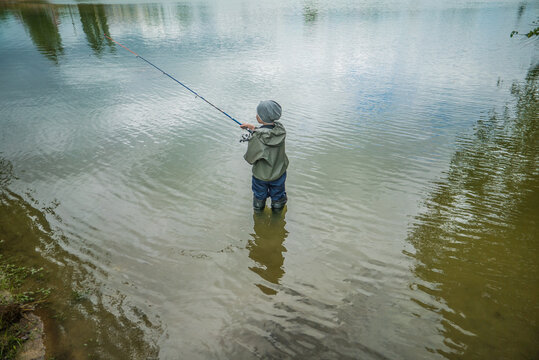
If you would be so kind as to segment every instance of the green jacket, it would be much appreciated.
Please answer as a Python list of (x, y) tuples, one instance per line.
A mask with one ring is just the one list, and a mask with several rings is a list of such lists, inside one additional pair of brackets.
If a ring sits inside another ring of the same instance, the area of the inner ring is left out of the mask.
[(285, 152), (285, 145), (286, 131), (283, 125), (279, 122), (274, 122), (275, 125), (273, 129), (261, 127), (255, 130), (252, 137), (248, 143), (248, 147), (244, 157), (249, 164), (253, 165), (252, 170), (253, 176), (259, 180), (268, 181), (272, 181), (277, 179), (282, 176), (288, 167), (289, 161)]

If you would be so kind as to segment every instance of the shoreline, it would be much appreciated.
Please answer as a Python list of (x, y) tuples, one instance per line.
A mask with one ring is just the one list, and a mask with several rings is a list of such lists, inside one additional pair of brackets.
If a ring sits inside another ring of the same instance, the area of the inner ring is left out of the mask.
[[(7, 360), (13, 359), (18, 360), (44, 360), (46, 355), (44, 323), (40, 316), (35, 313), (36, 310), (31, 303), (22, 303), (16, 300), (17, 297), (3, 288), (0, 292), (0, 325), (1, 331), (0, 354)], [(5, 285), (6, 276), (4, 272), (1, 274), (3, 286)]]

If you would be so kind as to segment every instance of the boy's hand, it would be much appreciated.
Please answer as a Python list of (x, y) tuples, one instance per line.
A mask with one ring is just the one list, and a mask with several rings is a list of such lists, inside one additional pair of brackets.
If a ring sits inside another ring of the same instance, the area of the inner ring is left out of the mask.
[(239, 126), (243, 129), (248, 129), (252, 131), (256, 130), (255, 129), (255, 126), (251, 124), (245, 123), (244, 123)]

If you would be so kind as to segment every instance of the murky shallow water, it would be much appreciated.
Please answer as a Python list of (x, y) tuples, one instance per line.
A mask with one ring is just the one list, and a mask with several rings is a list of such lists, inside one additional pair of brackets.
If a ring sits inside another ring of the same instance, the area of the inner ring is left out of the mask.
[[(513, 29), (529, 29), (538, 5), (515, 2), (441, 2), (307, 1), (267, 3), (197, 1), (117, 4), (26, 2), (0, 5), (0, 154), (2, 162), (2, 252), (46, 268), (55, 290), (48, 313), (53, 355), (59, 358), (319, 358), (532, 358), (538, 354), (537, 176), (537, 42), (508, 36)], [(103, 39), (104, 31), (193, 88), (242, 121), (254, 121), (254, 109), (260, 99), (274, 98), (283, 105), (290, 165), (287, 184), (290, 201), (285, 213), (252, 215), (249, 168), (242, 158), (244, 150), (237, 125), (128, 52)]]

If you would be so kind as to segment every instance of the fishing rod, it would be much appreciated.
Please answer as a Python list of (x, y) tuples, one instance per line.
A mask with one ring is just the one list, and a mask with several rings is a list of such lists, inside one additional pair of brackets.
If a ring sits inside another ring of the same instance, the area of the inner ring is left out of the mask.
[[(201, 99), (226, 116), (235, 122), (239, 125), (242, 124), (237, 120), (224, 111), (219, 108), (199, 94), (169, 74), (141, 56), (120, 43), (116, 41), (106, 34), (104, 34), (105, 37), (117, 44), (123, 48), (130, 52), (137, 57), (141, 59), (173, 80), (195, 95), (196, 97)], [(250, 129), (245, 129), (247, 130), (251, 133)]]

